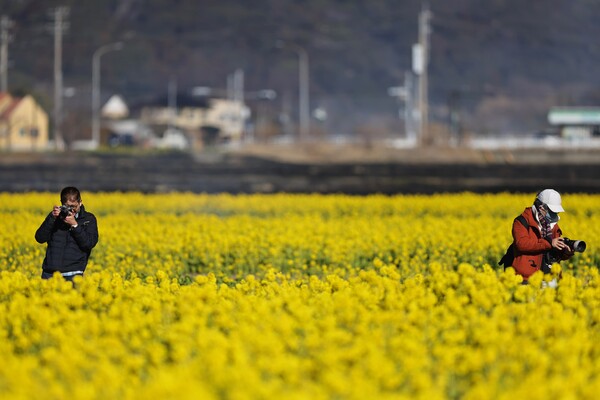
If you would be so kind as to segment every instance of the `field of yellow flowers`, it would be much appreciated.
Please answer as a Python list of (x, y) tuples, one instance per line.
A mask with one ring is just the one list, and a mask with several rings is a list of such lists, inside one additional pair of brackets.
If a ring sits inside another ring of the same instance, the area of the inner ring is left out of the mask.
[(557, 289), (542, 286), (542, 275), (534, 275), (525, 287), (511, 270), (498, 270), (497, 262), (511, 241), (510, 230), (513, 218), (532, 203), (534, 195), (464, 193), (426, 196), (262, 195), (228, 195), (112, 193), (83, 193), (85, 208), (98, 217), (100, 238), (85, 275), (74, 287), (60, 279), (40, 280), (45, 245), (35, 243), (34, 232), (58, 199), (55, 193), (0, 194), (0, 397), (10, 399), (280, 399), (594, 399), (600, 392), (600, 267), (600, 195), (565, 194), (560, 224), (566, 236), (587, 241), (587, 251), (552, 269), (563, 273)]

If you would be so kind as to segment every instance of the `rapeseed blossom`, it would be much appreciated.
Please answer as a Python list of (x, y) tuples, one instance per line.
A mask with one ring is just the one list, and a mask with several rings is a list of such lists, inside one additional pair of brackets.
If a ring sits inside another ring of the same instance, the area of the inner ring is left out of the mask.
[[(94, 251), (84, 278), (77, 278), (75, 287), (61, 279), (39, 279), (44, 248), (33, 241), (33, 233), (55, 200), (55, 193), (0, 194), (0, 395), (4, 398), (72, 398), (83, 399), (206, 398), (377, 399), (595, 398), (600, 388), (600, 293), (599, 254), (594, 244), (600, 241), (600, 198), (596, 195), (567, 195), (561, 227), (569, 237), (586, 240), (589, 249), (552, 270), (563, 275), (557, 288), (544, 288), (545, 275), (536, 274), (525, 287), (511, 269), (498, 271), (495, 265), (510, 241), (510, 224), (534, 195), (478, 195), (469, 193), (427, 196), (226, 195), (110, 193), (87, 194), (86, 206), (98, 216), (101, 241)], [(18, 212), (20, 224), (10, 223)]]

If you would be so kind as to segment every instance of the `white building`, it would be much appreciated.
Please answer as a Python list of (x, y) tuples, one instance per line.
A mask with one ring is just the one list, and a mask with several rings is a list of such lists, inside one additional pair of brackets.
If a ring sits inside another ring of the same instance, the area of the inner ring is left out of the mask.
[(127, 105), (121, 96), (117, 95), (113, 95), (106, 103), (101, 110), (101, 114), (103, 118), (114, 119), (121, 119), (126, 118), (129, 114), (129, 110)]
[(554, 107), (549, 112), (548, 117), (548, 121), (551, 125), (556, 126), (560, 129), (560, 133), (562, 137), (571, 139), (590, 138), (593, 136), (600, 136), (600, 107)]
[(178, 99), (176, 107), (160, 106), (144, 106), (140, 112), (140, 119), (142, 123), (149, 125), (160, 125), (179, 129), (186, 132), (202, 142), (210, 141), (209, 136), (214, 135), (213, 139), (219, 142), (240, 142), (244, 136), (246, 124), (250, 116), (250, 110), (245, 104), (239, 101), (214, 98), (201, 102), (182, 102)]

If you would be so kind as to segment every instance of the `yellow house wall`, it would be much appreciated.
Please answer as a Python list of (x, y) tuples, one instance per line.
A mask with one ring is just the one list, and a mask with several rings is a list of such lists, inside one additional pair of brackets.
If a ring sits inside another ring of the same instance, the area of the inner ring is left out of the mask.
[[(42, 109), (37, 104), (31, 96), (27, 96), (22, 99), (18, 105), (10, 114), (5, 121), (1, 121), (0, 129), (4, 129), (4, 132), (8, 131), (8, 136), (4, 135), (3, 139), (0, 139), (0, 148), (12, 150), (42, 150), (47, 148), (48, 144), (48, 114)], [(37, 129), (37, 138), (32, 135), (32, 129)]]

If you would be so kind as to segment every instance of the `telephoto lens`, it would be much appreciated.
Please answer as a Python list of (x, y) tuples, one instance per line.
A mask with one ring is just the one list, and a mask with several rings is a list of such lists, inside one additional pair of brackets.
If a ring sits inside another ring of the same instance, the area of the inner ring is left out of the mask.
[(564, 238), (564, 243), (568, 245), (574, 252), (578, 252), (583, 253), (586, 249), (586, 243), (582, 240), (571, 240), (567, 238)]

